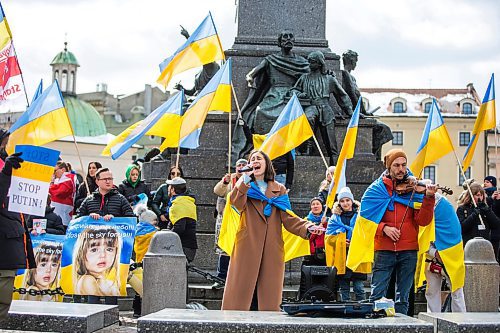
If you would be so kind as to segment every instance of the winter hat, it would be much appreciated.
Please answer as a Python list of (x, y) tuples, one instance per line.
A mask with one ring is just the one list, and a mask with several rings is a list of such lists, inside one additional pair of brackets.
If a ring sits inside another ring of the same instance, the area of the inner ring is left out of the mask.
[(405, 153), (402, 149), (391, 149), (385, 154), (384, 159), (384, 164), (387, 169), (390, 169), (390, 167), (394, 161), (396, 159), (400, 157), (404, 157), (407, 161), (407, 157)]
[(138, 217), (140, 222), (145, 222), (154, 225), (157, 223), (157, 216), (153, 211), (149, 210), (145, 204), (138, 204), (135, 209), (135, 213)]
[(494, 187), (498, 186), (497, 185), (497, 181), (496, 177), (492, 176), (487, 176), (483, 179), (489, 181), (493, 186)]
[(343, 187), (339, 192), (337, 195), (337, 200), (339, 201), (344, 198), (348, 198), (352, 200), (354, 203), (354, 198), (352, 193), (349, 187)]
[(242, 158), (243, 159), (238, 159), (235, 165), (236, 166), (240, 164), (244, 164), (244, 165), (248, 164), (248, 161), (247, 160)]

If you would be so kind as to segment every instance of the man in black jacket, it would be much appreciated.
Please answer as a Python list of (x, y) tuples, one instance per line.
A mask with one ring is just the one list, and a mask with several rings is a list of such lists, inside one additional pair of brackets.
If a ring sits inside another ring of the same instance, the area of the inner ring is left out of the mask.
[(186, 194), (187, 190), (186, 182), (182, 177), (177, 177), (167, 181), (170, 200), (166, 214), (169, 222), (168, 228), (179, 235), (185, 255), (188, 261), (189, 262), (193, 261), (195, 256), (197, 247), (196, 226), (197, 214), (195, 200), (193, 197)]
[(7, 318), (12, 298), (15, 274), (17, 269), (36, 268), (30, 236), (25, 224), (25, 218), (23, 214), (8, 211), (8, 193), (11, 182), (12, 170), (20, 167), (23, 160), (18, 153), (8, 156), (5, 150), (8, 140), (8, 133), (5, 129), (0, 129), (0, 233), (0, 252), (2, 256), (0, 259), (0, 321)]
[[(85, 216), (89, 216), (94, 219), (97, 220), (102, 217), (104, 221), (108, 221), (115, 217), (133, 217), (135, 216), (129, 203), (128, 200), (115, 189), (113, 183), (113, 176), (108, 168), (101, 168), (96, 173), (96, 182), (98, 187), (96, 191), (94, 192), (83, 201), (77, 213), (78, 217)], [(105, 303), (109, 305), (117, 305), (117, 296), (105, 296)], [(88, 299), (90, 304), (100, 304), (100, 297), (89, 295)]]

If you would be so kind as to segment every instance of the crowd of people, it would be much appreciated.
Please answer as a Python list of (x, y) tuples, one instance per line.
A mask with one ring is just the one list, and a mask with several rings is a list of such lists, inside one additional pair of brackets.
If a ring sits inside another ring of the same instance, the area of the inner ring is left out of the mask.
[[(351, 301), (351, 282), (355, 301), (366, 300), (364, 285), (369, 271), (345, 267), (357, 219), (367, 202), (376, 203), (381, 210), (373, 212), (377, 225), (373, 240), (374, 257), (369, 300), (377, 300), (388, 296), (391, 288), (395, 290), (395, 310), (407, 314), (417, 262), (419, 226), (428, 226), (434, 217), (434, 208), (441, 198), (435, 184), (427, 184), (418, 207), (412, 204), (413, 197), (407, 200), (395, 191), (396, 184), (408, 180), (407, 156), (403, 150), (393, 149), (384, 156), (385, 172), (369, 186), (362, 198), (356, 199), (348, 186), (339, 190), (332, 208), (325, 207), (335, 167), (328, 169), (315, 197), (310, 199), (310, 211), (303, 219), (292, 213), (288, 192), (291, 186), (290, 172), (282, 172), (277, 176), (272, 162), (267, 155), (259, 151), (253, 151), (247, 159), (239, 159), (234, 166), (236, 172), (224, 175), (213, 189), (217, 196), (215, 242), (218, 256), (217, 276), (227, 283), (214, 283), (213, 288), (224, 288), (222, 310), (266, 310), (279, 311), (284, 277), (284, 264), (283, 227), (292, 234), (308, 240), (311, 255), (304, 256), (302, 266), (336, 266), (340, 301)], [(69, 163), (59, 160), (55, 166), (44, 216), (27, 216), (9, 211), (7, 198), (13, 169), (19, 168), (24, 161), (19, 154), (6, 155), (5, 148), (8, 138), (8, 132), (0, 130), (0, 201), (0, 250), (8, 254), (0, 260), (0, 316), (4, 319), (11, 302), (14, 277), (17, 269), (34, 268), (35, 263), (30, 236), (40, 233), (64, 235), (69, 222), (74, 218), (86, 216), (106, 222), (116, 217), (137, 217), (139, 222), (151, 223), (158, 229), (169, 229), (178, 234), (188, 262), (193, 262), (198, 247), (196, 233), (198, 217), (195, 198), (190, 191), (181, 167), (175, 165), (170, 169), (165, 183), (152, 191), (142, 178), (140, 162), (132, 164), (125, 169), (123, 181), (117, 182), (110, 170), (97, 161), (89, 162), (85, 178), (78, 177)], [(482, 185), (469, 179), (459, 200), (456, 214), (461, 226), (461, 235), (464, 245), (474, 237), (480, 236), (491, 242), (498, 261), (500, 237), (500, 194), (495, 176), (487, 176)], [(217, 247), (227, 199), (239, 213), (240, 218), (232, 254)], [(94, 279), (87, 279), (78, 286), (88, 303), (99, 303), (101, 294), (88, 292), (99, 288)], [(439, 252), (431, 242), (428, 250), (429, 262), (441, 264)], [(454, 292), (455, 311), (466, 311), (462, 292)], [(433, 289), (428, 291), (429, 300), (436, 294), (436, 278), (432, 270), (426, 271), (427, 281), (433, 280)], [(47, 219), (46, 229), (40, 231), (33, 228), (33, 219)], [(105, 296), (105, 304), (117, 304), (117, 296)], [(134, 302), (134, 313), (140, 315), (140, 302)], [(436, 311), (435, 301), (430, 302), (431, 311)], [(391, 278), (395, 279), (395, 286), (390, 284)]]

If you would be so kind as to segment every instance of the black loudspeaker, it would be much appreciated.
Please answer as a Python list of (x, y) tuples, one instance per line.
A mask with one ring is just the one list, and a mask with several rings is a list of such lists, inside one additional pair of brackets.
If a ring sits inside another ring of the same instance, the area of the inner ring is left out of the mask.
[(311, 301), (334, 302), (337, 300), (336, 275), (336, 267), (320, 266), (302, 266), (301, 273), (301, 284), (298, 297), (299, 301)]

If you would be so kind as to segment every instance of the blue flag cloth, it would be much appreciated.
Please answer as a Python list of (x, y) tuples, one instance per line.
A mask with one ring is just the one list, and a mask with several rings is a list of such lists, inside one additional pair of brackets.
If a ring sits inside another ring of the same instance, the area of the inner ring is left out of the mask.
[(264, 209), (264, 214), (267, 218), (271, 215), (272, 211), (272, 206), (273, 206), (281, 210), (286, 212), (291, 211), (291, 206), (288, 194), (284, 194), (280, 196), (269, 198), (259, 189), (255, 182), (251, 182), (250, 185), (251, 186), (247, 193), (248, 197), (262, 201), (267, 203)]
[(310, 211), (308, 215), (306, 217), (307, 220), (316, 224), (316, 225), (320, 224), (323, 216), (323, 214), (317, 215), (315, 215)]
[(357, 216), (357, 213), (352, 216), (352, 217), (350, 221), (350, 225), (345, 225), (342, 221), (340, 215), (333, 214), (328, 223), (327, 229), (325, 233), (325, 235), (336, 235), (340, 233), (346, 233), (346, 239), (351, 239), (352, 235), (352, 231), (354, 227)]

